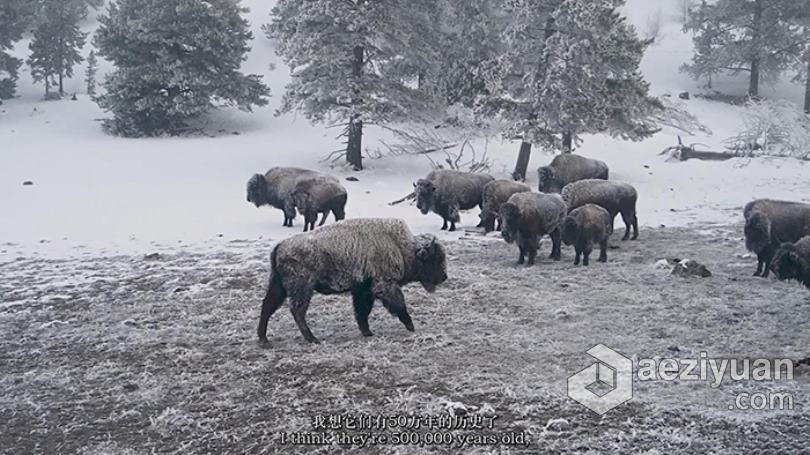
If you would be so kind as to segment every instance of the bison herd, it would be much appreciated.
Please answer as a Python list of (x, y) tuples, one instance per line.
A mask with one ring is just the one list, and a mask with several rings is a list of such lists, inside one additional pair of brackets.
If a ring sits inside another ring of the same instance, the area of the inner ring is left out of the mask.
[[(510, 180), (496, 180), (490, 175), (437, 169), (414, 183), (413, 195), (418, 209), (425, 215), (432, 211), (443, 219), (442, 230), (455, 231), (462, 211), (480, 207), (480, 227), (486, 233), (498, 229), (505, 241), (519, 248), (518, 264), (534, 265), (542, 236), (550, 236), (552, 243), (550, 259), (561, 260), (561, 243), (575, 248), (574, 264), (587, 266), (595, 244), (600, 247), (599, 262), (607, 262), (607, 247), (616, 216), (620, 214), (625, 225), (623, 240), (638, 239), (637, 190), (630, 184), (609, 180), (609, 168), (604, 162), (572, 154), (556, 156), (549, 165), (538, 168), (539, 192), (535, 193), (527, 184)], [(429, 293), (447, 279), (445, 250), (434, 235), (413, 235), (401, 219), (369, 219), (346, 220), (304, 235), (294, 236), (278, 243), (271, 254), (271, 274), (269, 288), (263, 301), (258, 329), (259, 340), (265, 344), (268, 319), (288, 298), (293, 316), (304, 338), (310, 342), (317, 342), (306, 322), (305, 316), (312, 294), (351, 293), (358, 327), (364, 336), (372, 336), (367, 320), (374, 302), (378, 300), (411, 331), (415, 329), (407, 310), (401, 286), (418, 281)], [(795, 279), (810, 288), (810, 204), (762, 199), (747, 204), (744, 210), (746, 248), (757, 255), (758, 267), (755, 275), (767, 277), (771, 269), (780, 280)], [(264, 175), (256, 174), (247, 183), (247, 200), (257, 206), (269, 205), (284, 211), (284, 226), (292, 226), (297, 210), (304, 218), (304, 232), (314, 229), (318, 213), (322, 216), (318, 226), (323, 225), (331, 212), (337, 222), (344, 219), (348, 191), (333, 177), (309, 170), (290, 167), (275, 167)]]

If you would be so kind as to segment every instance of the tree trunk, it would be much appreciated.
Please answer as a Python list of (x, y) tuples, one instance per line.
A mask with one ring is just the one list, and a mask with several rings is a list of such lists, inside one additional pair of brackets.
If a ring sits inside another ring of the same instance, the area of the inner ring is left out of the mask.
[[(359, 114), (352, 114), (350, 119), (348, 140), (346, 157), (348, 163), (352, 166), (354, 170), (362, 170), (362, 128), (363, 124)], [(358, 82), (362, 75), (364, 60), (364, 48), (361, 46), (355, 46), (353, 50), (352, 71), (353, 78)], [(359, 93), (355, 93), (351, 103), (355, 107), (362, 103)]]
[(760, 74), (761, 52), (761, 37), (762, 17), (763, 9), (762, 0), (756, 0), (754, 5), (753, 30), (752, 42), (753, 46), (753, 54), (751, 57), (751, 66), (748, 95), (755, 98), (758, 97)]
[(363, 124), (359, 116), (355, 116), (351, 121), (349, 126), (347, 150), (347, 162), (351, 165), (354, 170), (358, 171), (363, 169), (362, 164), (362, 132)]
[(59, 93), (60, 97), (63, 97), (64, 96), (63, 85), (63, 75), (60, 71), (59, 78)]
[(527, 171), (531, 153), (532, 144), (524, 141), (521, 144), (519, 154), (514, 172), (513, 171), (512, 177), (514, 180), (521, 181), (525, 181)]
[(573, 149), (572, 132), (563, 132), (562, 137), (562, 153), (572, 153)]
[(806, 80), (805, 92), (804, 105), (804, 112), (810, 115), (810, 52), (807, 56), (808, 66)]

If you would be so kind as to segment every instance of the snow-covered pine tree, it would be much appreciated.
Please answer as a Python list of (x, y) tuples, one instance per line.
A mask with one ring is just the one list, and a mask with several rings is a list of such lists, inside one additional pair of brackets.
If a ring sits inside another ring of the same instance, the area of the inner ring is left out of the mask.
[(99, 54), (114, 64), (116, 69), (104, 79), (104, 93), (94, 98), (101, 108), (112, 113), (114, 117), (104, 123), (105, 129), (112, 134), (127, 136), (149, 136), (180, 133), (188, 126), (187, 122), (220, 106), (235, 106), (242, 110), (251, 111), (253, 107), (268, 104), (269, 88), (263, 84), (259, 75), (246, 75), (238, 71), (249, 50), (248, 42), (253, 38), (248, 23), (241, 15), (246, 11), (237, 0), (121, 0), (110, 4), (107, 13), (99, 18), (100, 25), (93, 40)]
[(810, 0), (796, 0), (793, 6), (794, 10), (791, 15), (793, 24), (796, 28), (797, 40), (802, 44), (800, 52), (797, 55), (792, 64), (795, 74), (792, 82), (803, 84), (805, 89), (804, 98), (803, 110), (806, 114), (810, 114)]
[(59, 97), (64, 95), (64, 78), (73, 77), (73, 67), (84, 59), (79, 52), (84, 45), (87, 35), (79, 29), (78, 22), (86, 17), (87, 11), (87, 5), (84, 0), (41, 0), (40, 13), (29, 48), (32, 52), (27, 60), (34, 82), (44, 82), (46, 97), (50, 94), (51, 83), (58, 83), (58, 91)]
[(364, 0), (280, 0), (273, 9), (271, 22), (263, 28), (269, 38), (277, 42), (276, 51), (290, 67), (292, 79), (287, 86), (279, 113), (300, 111), (312, 122), (347, 122), (346, 161), (357, 170), (362, 169), (362, 137), (364, 124), (381, 124), (404, 119), (417, 120), (435, 111), (435, 101), (428, 91), (418, 89), (419, 76), (435, 74), (438, 59), (435, 21), (437, 4), (432, 0), (392, 0), (383, 2)]
[(87, 66), (85, 76), (86, 89), (88, 95), (93, 96), (96, 94), (96, 76), (98, 68), (98, 62), (95, 54), (95, 50), (91, 50), (90, 54), (88, 55), (87, 62)]
[(20, 59), (13, 57), (9, 52), (17, 41), (21, 39), (28, 22), (30, 5), (29, 0), (2, 0), (0, 4), (0, 100), (13, 98), (16, 88), (16, 81), (18, 77), (18, 69), (22, 63)]
[(440, 12), (438, 25), (439, 31), (436, 35), (437, 43), (432, 45), (439, 53), (439, 63), (436, 67), (438, 72), (425, 82), (435, 95), (443, 97), (448, 105), (459, 104), (472, 108), (477, 98), (486, 94), (486, 83), (478, 71), (483, 62), (493, 58), (500, 49), (498, 31), (504, 25), (504, 19), (500, 13), (498, 0), (444, 0), (439, 2)]
[(791, 17), (795, 10), (795, 0), (719, 0), (710, 2), (703, 1), (690, 16), (683, 30), (692, 32), (695, 51), (691, 62), (683, 65), (681, 69), (696, 79), (724, 71), (736, 74), (744, 72), (749, 74), (748, 96), (759, 96), (759, 87), (761, 79), (776, 80), (800, 51), (802, 43), (797, 39), (796, 28), (791, 22)]
[(524, 179), (532, 145), (570, 152), (582, 133), (603, 133), (629, 140), (640, 140), (654, 134), (658, 129), (653, 116), (662, 109), (661, 103), (649, 95), (649, 86), (640, 75), (639, 66), (646, 45), (618, 11), (625, 2), (620, 0), (522, 0), (505, 2), (506, 10), (512, 19), (501, 35), (506, 51), (486, 64), (483, 70), (491, 96), (479, 99), (478, 112), (485, 116), (497, 115), (507, 124), (503, 134), (510, 139), (522, 139), (521, 150), (513, 178)]

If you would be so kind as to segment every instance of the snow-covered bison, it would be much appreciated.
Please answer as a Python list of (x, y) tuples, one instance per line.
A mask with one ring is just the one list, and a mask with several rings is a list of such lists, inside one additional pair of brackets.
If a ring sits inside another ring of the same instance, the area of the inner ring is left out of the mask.
[(589, 203), (597, 204), (607, 210), (610, 215), (611, 226), (616, 215), (620, 212), (626, 226), (626, 230), (622, 240), (629, 240), (631, 227), (633, 231), (632, 240), (638, 239), (638, 222), (636, 209), (637, 191), (632, 185), (621, 182), (596, 179), (588, 179), (571, 183), (565, 186), (562, 191), (562, 198), (568, 206), (569, 211)]
[(561, 235), (560, 228), (567, 212), (565, 204), (560, 196), (556, 194), (530, 193), (518, 193), (511, 196), (507, 202), (501, 206), (499, 211), (502, 221), (501, 233), (505, 241), (509, 243), (516, 243), (519, 249), (519, 255), (518, 264), (523, 264), (526, 256), (528, 255), (528, 265), (534, 265), (540, 239), (546, 235), (550, 235), (553, 244), (550, 258), (559, 260), (561, 256)]
[(319, 225), (323, 226), (330, 212), (334, 215), (336, 222), (345, 219), (345, 208), (348, 196), (345, 188), (335, 179), (331, 177), (319, 175), (311, 178), (299, 178), (292, 193), (292, 197), (298, 212), (305, 218), (304, 232), (315, 228), (315, 222), (319, 213), (323, 214)]
[(294, 167), (273, 167), (264, 174), (254, 174), (247, 183), (247, 201), (258, 207), (269, 205), (284, 212), (284, 221), (283, 226), (292, 226), (295, 215), (295, 207), (292, 194), (298, 179), (315, 177), (322, 174), (310, 170)]
[(532, 191), (530, 187), (523, 183), (511, 180), (495, 180), (486, 184), (483, 189), (483, 200), (481, 212), (479, 216), (481, 219), (481, 224), (486, 232), (490, 232), (496, 230), (495, 223), (497, 219), (497, 230), (500, 230), (502, 224), (499, 213), (500, 206), (506, 202), (513, 194)]
[(795, 280), (799, 282), (810, 290), (810, 236), (806, 236), (794, 243), (784, 243), (776, 250), (772, 262), (772, 268), (776, 277), (780, 280)]
[(810, 235), (810, 204), (767, 199), (760, 199), (748, 203), (744, 208), (745, 225), (744, 231), (747, 250), (757, 254), (758, 265), (754, 276), (768, 277), (770, 270), (771, 262), (776, 250), (784, 242), (795, 242), (806, 235)]
[(271, 254), (271, 272), (269, 288), (263, 301), (257, 333), (260, 343), (267, 343), (266, 331), (269, 318), (289, 296), (292, 314), (303, 337), (309, 342), (317, 343), (307, 324), (305, 317), (313, 293), (330, 294), (352, 292), (355, 316), (361, 332), (365, 336), (372, 336), (367, 321), (375, 299), (379, 299), (384, 307), (401, 321), (410, 332), (415, 330), (407, 310), (401, 286), (418, 281), (429, 293), (447, 279), (445, 249), (435, 236), (427, 234), (414, 236), (402, 220), (369, 218), (342, 221), (309, 233), (296, 235), (277, 244)]
[(429, 173), (426, 178), (420, 179), (413, 184), (417, 202), (417, 208), (424, 214), (432, 211), (443, 218), (442, 230), (448, 229), (449, 222), (449, 231), (455, 231), (456, 225), (460, 220), (459, 210), (467, 210), (477, 206), (482, 207), (483, 203), (482, 197), (484, 186), (495, 179), (487, 174), (461, 172), (450, 170), (437, 170)]
[(609, 169), (606, 163), (598, 160), (588, 158), (578, 155), (569, 153), (565, 153), (555, 157), (549, 165), (538, 168), (538, 180), (539, 178), (538, 191), (546, 193), (560, 193), (564, 187), (570, 183), (581, 180), (590, 179), (597, 179), (608, 180), (609, 174)]
[(563, 222), (562, 233), (562, 240), (567, 245), (573, 245), (575, 249), (575, 256), (574, 265), (579, 265), (581, 256), (583, 266), (589, 266), (589, 257), (593, 249), (594, 242), (600, 246), (599, 262), (607, 262), (607, 250), (608, 238), (613, 233), (612, 219), (606, 209), (594, 204), (586, 204), (571, 211)]

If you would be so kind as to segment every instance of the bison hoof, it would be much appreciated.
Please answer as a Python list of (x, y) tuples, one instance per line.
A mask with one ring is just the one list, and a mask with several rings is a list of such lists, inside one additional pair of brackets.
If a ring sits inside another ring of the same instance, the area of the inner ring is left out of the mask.
[(638, 234), (636, 234), (632, 236), (631, 239), (632, 240), (637, 240), (638, 238)]
[(363, 331), (365, 332), (361, 332), (364, 337), (372, 337), (373, 335), (374, 334), (370, 331)]
[(455, 226), (451, 226), (448, 230), (450, 232), (456, 231), (456, 227)]
[(753, 276), (755, 277), (759, 277), (761, 276), (761, 272), (757, 271), (755, 272), (754, 272)]
[(267, 338), (261, 338), (258, 340), (258, 344), (260, 348), (266, 349), (270, 348), (270, 344)]
[(311, 338), (306, 338), (306, 341), (313, 344), (320, 344), (320, 342), (317, 338), (313, 337), (309, 337)]
[(406, 331), (407, 330), (411, 332), (415, 332), (415, 328), (412, 323), (407, 323), (409, 324), (405, 324)]

